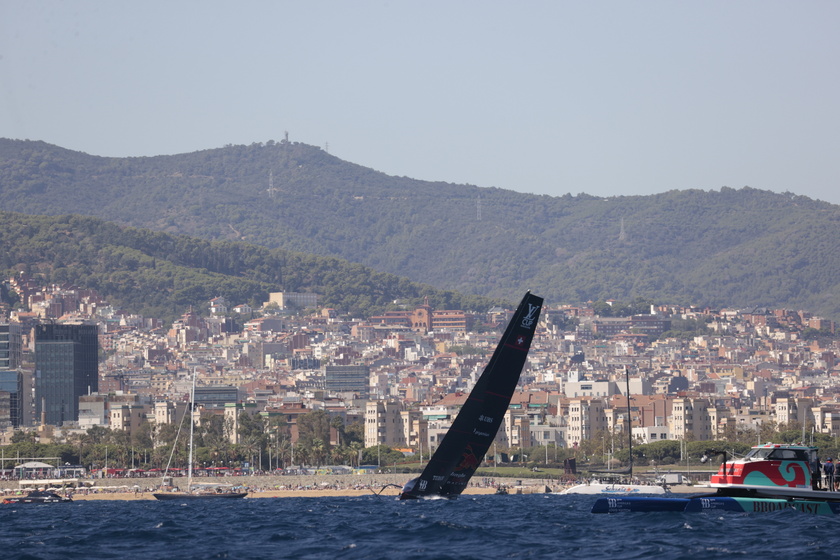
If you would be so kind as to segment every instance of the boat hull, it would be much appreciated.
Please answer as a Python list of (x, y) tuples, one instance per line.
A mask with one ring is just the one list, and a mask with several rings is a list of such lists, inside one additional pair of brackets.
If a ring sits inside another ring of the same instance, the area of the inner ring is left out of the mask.
[(617, 484), (591, 483), (573, 486), (562, 491), (560, 494), (603, 495), (624, 495), (628, 496), (635, 495), (662, 495), (666, 494), (666, 490), (662, 486), (631, 484)]
[(648, 512), (660, 512), (658, 511), (680, 512), (685, 511), (690, 499), (686, 498), (660, 498), (652, 497), (648, 498), (626, 497), (615, 497), (613, 498), (598, 498), (592, 508), (592, 513)]
[(216, 499), (235, 499), (247, 497), (247, 493), (235, 493), (231, 492), (223, 493), (202, 493), (198, 494), (178, 493), (175, 492), (171, 493), (154, 493), (153, 495), (156, 500), (193, 500)]
[(714, 511), (726, 511), (744, 513), (757, 513), (779, 511), (789, 509), (817, 515), (833, 515), (840, 514), (840, 502), (794, 499), (746, 497), (733, 497), (709, 495), (686, 498), (627, 497), (599, 498), (593, 506), (592, 513), (650, 512), (672, 512), (695, 513)]
[(39, 498), (17, 497), (13, 497), (11, 498), (4, 498), (2, 501), (3, 504), (36, 504), (59, 503), (65, 503), (72, 502), (72, 499), (63, 497), (51, 498)]

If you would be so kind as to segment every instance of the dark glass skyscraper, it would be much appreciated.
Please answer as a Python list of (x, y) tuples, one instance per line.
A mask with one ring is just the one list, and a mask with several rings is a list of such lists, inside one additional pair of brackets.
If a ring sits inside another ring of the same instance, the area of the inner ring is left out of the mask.
[[(21, 358), (21, 332), (20, 325), (15, 323), (0, 324), (0, 394), (0, 427), (12, 426), (17, 427), (21, 426), (23, 394), (23, 377), (19, 369)], [(8, 392), (8, 397), (4, 394)]]
[(328, 365), (324, 367), (325, 379), (325, 390), (333, 392), (356, 392), (361, 398), (366, 398), (369, 393), (369, 389), (370, 367), (362, 365)]
[(43, 416), (47, 424), (59, 426), (65, 422), (78, 421), (78, 397), (98, 390), (98, 329), (97, 325), (73, 324), (43, 324), (35, 327), (35, 386), (36, 412), (39, 421)]

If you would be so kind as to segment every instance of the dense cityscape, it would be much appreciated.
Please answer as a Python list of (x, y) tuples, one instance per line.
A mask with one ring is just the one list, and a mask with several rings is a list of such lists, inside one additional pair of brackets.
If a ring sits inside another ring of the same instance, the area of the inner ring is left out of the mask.
[[(365, 320), (341, 317), (337, 310), (319, 308), (317, 294), (272, 293), (261, 309), (215, 297), (203, 310), (188, 310), (172, 324), (116, 311), (92, 291), (69, 286), (41, 286), (33, 279), (18, 275), (7, 283), (19, 299), (16, 306), (5, 305), (0, 332), (0, 419), (4, 442), (80, 443), (105, 429), (140, 449), (170, 444), (187, 408), (195, 375), (195, 421), (204, 427), (207, 447), (240, 449), (238, 466), (274, 468), (295, 464), (359, 464), (384, 451), (421, 458), (437, 447), (487, 360), (511, 311), (499, 307), (480, 314), (410, 305)], [(626, 390), (630, 390), (632, 434), (639, 444), (668, 440), (760, 439), (763, 431), (795, 426), (836, 437), (840, 429), (834, 322), (799, 311), (760, 309), (705, 309), (647, 306), (646, 313), (615, 301), (579, 306), (549, 305), (543, 314), (526, 367), (494, 445), (499, 456), (540, 445), (556, 457), (558, 450), (608, 453), (624, 446), (619, 436), (627, 431)], [(161, 466), (164, 453), (146, 453), (131, 457), (131, 463)], [(207, 451), (204, 464), (230, 466), (233, 455)]]

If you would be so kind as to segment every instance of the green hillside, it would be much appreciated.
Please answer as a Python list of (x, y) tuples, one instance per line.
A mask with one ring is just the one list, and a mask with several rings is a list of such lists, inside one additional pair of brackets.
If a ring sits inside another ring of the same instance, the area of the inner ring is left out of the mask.
[(791, 194), (776, 194), (751, 188), (677, 191), (651, 196), (600, 198), (585, 195), (553, 197), (393, 177), (336, 158), (313, 146), (286, 142), (233, 146), (181, 155), (144, 158), (102, 158), (74, 152), (39, 142), (0, 140), (0, 208), (31, 214), (84, 214), (134, 226), (216, 240), (242, 240), (267, 247), (337, 257), (449, 290), (514, 300), (527, 288), (553, 300), (573, 302), (608, 298), (631, 300), (640, 297), (657, 301), (718, 306), (764, 306), (802, 308), (840, 319), (839, 293), (840, 257), (834, 249), (840, 245), (840, 207)]
[(19, 271), (40, 275), (46, 282), (69, 283), (96, 290), (115, 306), (148, 316), (170, 319), (181, 314), (190, 306), (201, 306), (213, 297), (222, 296), (235, 304), (246, 303), (257, 305), (267, 300), (270, 291), (313, 291), (321, 295), (322, 304), (359, 317), (386, 310), (396, 299), (419, 304), (426, 296), (437, 308), (484, 310), (499, 302), (485, 298), (442, 291), (337, 259), (269, 249), (240, 242), (215, 242), (121, 226), (94, 218), (75, 216), (35, 216), (0, 211), (0, 271), (5, 279)]

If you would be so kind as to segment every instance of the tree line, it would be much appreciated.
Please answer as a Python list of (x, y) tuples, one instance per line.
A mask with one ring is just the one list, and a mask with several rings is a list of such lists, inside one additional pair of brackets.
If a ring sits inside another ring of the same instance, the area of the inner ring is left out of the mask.
[[(289, 467), (337, 465), (379, 465), (384, 469), (417, 470), (421, 456), (406, 457), (402, 452), (385, 445), (364, 447), (364, 425), (360, 422), (346, 424), (340, 416), (332, 416), (324, 411), (311, 411), (297, 417), (298, 440), (292, 444), (290, 427), (284, 418), (240, 413), (238, 420), (239, 444), (231, 444), (229, 435), (231, 427), (221, 415), (205, 414), (194, 430), (194, 467), (248, 468), (265, 472)], [(95, 426), (80, 434), (73, 434), (61, 443), (37, 443), (35, 433), (19, 431), (14, 433), (11, 443), (2, 448), (7, 470), (17, 458), (56, 457), (63, 464), (81, 465), (90, 469), (114, 468), (145, 469), (186, 468), (188, 461), (188, 424), (167, 424), (156, 427), (144, 421), (134, 433)], [(767, 422), (758, 430), (741, 426), (728, 428), (723, 438), (714, 441), (694, 440), (690, 432), (685, 440), (667, 440), (645, 444), (638, 440), (633, 446), (633, 464), (640, 467), (666, 466), (683, 464), (696, 465), (708, 449), (722, 449), (734, 456), (745, 455), (752, 446), (762, 443), (801, 443), (819, 447), (822, 458), (840, 456), (840, 443), (827, 434), (817, 433), (807, 426), (803, 436), (802, 426), (795, 422), (782, 426)], [(545, 466), (561, 468), (566, 458), (576, 458), (578, 466), (629, 465), (630, 451), (626, 435), (606, 432), (598, 432), (575, 448), (563, 448), (552, 445), (508, 448), (497, 448), (485, 458), (488, 463), (503, 459), (530, 468)]]
[[(297, 417), (298, 440), (293, 443), (289, 426), (284, 418), (239, 413), (237, 428), (239, 443), (231, 443), (230, 433), (233, 427), (220, 415), (204, 414), (194, 428), (194, 468), (221, 467), (271, 471), (296, 466), (387, 464), (405, 461), (404, 454), (385, 445), (364, 448), (364, 425), (360, 422), (346, 424), (340, 416), (330, 416), (324, 411), (311, 411)], [(61, 443), (38, 443), (34, 432), (15, 431), (10, 443), (2, 448), (7, 469), (18, 458), (56, 457), (63, 464), (81, 465), (90, 469), (116, 468), (129, 469), (144, 469), (187, 468), (189, 454), (188, 415), (184, 415), (185, 421), (178, 425), (164, 424), (156, 427), (145, 419), (133, 433), (95, 425), (83, 433), (71, 434)]]
[[(79, 216), (32, 216), (0, 211), (0, 220), (5, 225), (0, 230), (0, 271), (5, 279), (21, 272), (36, 277), (44, 283), (70, 284), (95, 290), (115, 306), (149, 317), (173, 320), (191, 306), (199, 310), (212, 298), (222, 296), (235, 304), (246, 303), (259, 308), (272, 291), (316, 292), (322, 305), (356, 317), (367, 317), (393, 307), (395, 299), (420, 305), (426, 296), (436, 308), (484, 311), (502, 301), (437, 289), (336, 259), (270, 249), (239, 242), (216, 242), (126, 227), (96, 219)], [(12, 299), (7, 288), (0, 295)]]

